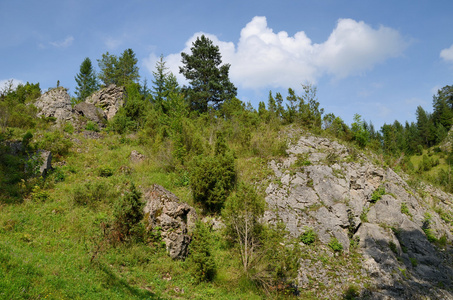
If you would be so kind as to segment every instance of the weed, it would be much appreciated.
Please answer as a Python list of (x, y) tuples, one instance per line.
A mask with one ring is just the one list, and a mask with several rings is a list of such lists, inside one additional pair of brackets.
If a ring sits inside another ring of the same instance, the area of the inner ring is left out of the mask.
[(411, 263), (411, 264), (413, 267), (417, 267), (418, 263), (417, 259), (412, 257), (409, 257), (409, 259)]
[(370, 202), (373, 203), (375, 203), (380, 200), (385, 193), (385, 188), (382, 186), (380, 186), (372, 193)]
[(343, 246), (342, 245), (338, 240), (336, 237), (332, 237), (329, 242), (328, 245), (334, 252), (341, 252), (343, 250)]
[(394, 254), (398, 254), (397, 248), (396, 244), (392, 241), (389, 242), (389, 247)]
[(305, 232), (300, 236), (300, 239), (304, 244), (309, 245), (313, 244), (316, 240), (317, 236), (315, 230), (314, 232), (313, 228), (306, 228)]
[(412, 218), (412, 214), (410, 213), (406, 203), (404, 202), (402, 202), (401, 205), (401, 213), (402, 213)]

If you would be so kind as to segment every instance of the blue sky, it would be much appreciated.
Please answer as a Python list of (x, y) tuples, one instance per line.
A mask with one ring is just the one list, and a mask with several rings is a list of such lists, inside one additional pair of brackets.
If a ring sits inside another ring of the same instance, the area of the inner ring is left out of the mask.
[(301, 84), (310, 82), (317, 86), (320, 106), (340, 117), (350, 124), (355, 113), (372, 122), (378, 130), (383, 123), (392, 123), (396, 119), (401, 122), (415, 120), (415, 109), (419, 104), (431, 112), (433, 95), (440, 87), (453, 84), (453, 1), (381, 0), (353, 0), (349, 1), (327, 0), (236, 1), (196, 0), (64, 1), (0, 0), (0, 86), (10, 79), (22, 82), (39, 82), (43, 90), (56, 85), (57, 80), (73, 94), (76, 84), (74, 78), (86, 56), (97, 66), (97, 60), (106, 52), (119, 55), (127, 48), (133, 48), (139, 61), (141, 77), (151, 81), (156, 59), (162, 54), (182, 85), (184, 81), (178, 73), (181, 51), (188, 52), (197, 35), (206, 34), (220, 47), (224, 62), (231, 64), (230, 78), (238, 88), (238, 98), (257, 107), (259, 101), (267, 102), (269, 90), (281, 92), (285, 96), (289, 87), (301, 92)]

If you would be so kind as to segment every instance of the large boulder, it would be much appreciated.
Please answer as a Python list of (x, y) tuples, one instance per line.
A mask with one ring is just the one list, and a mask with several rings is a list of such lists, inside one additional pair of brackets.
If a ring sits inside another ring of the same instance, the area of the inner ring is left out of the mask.
[(34, 104), (38, 109), (38, 117), (44, 116), (45, 117), (55, 117), (58, 123), (62, 123), (73, 120), (73, 111), (69, 94), (68, 94), (66, 89), (62, 87), (58, 87), (51, 90), (41, 95)]
[(85, 102), (81, 102), (74, 106), (74, 111), (80, 115), (93, 122), (97, 123), (99, 127), (104, 127), (106, 122), (107, 118), (105, 113), (101, 108), (97, 107), (93, 104)]
[(165, 242), (167, 251), (172, 259), (185, 259), (188, 254), (188, 246), (191, 241), (191, 237), (188, 232), (192, 228), (197, 217), (195, 209), (186, 203), (180, 201), (175, 195), (159, 185), (155, 184), (143, 194), (146, 202), (144, 209), (145, 217), (147, 224), (147, 230), (152, 230), (160, 227), (162, 240)]
[(108, 120), (110, 120), (115, 116), (121, 106), (122, 107), (124, 104), (124, 87), (119, 87), (113, 84), (112, 84), (107, 87), (100, 90), (89, 97), (87, 97), (85, 102), (89, 103), (101, 108), (105, 113)]

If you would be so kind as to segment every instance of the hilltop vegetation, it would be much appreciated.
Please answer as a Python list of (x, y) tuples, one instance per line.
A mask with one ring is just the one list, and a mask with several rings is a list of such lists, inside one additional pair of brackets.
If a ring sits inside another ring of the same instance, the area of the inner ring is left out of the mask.
[[(189, 86), (180, 86), (161, 58), (156, 65), (151, 88), (141, 82), (134, 52), (129, 48), (118, 57), (107, 52), (98, 61), (100, 70), (96, 76), (89, 57), (84, 60), (75, 78), (78, 85), (71, 104), (76, 105), (98, 90), (111, 84), (124, 87), (124, 103), (113, 118), (100, 125), (83, 117), (63, 123), (54, 117), (37, 117), (38, 111), (34, 105), (42, 93), (39, 83), (5, 87), (0, 94), (0, 201), (0, 296), (7, 299), (34, 298), (72, 299), (77, 298), (139, 299), (147, 298), (248, 299), (268, 297), (318, 297), (311, 291), (300, 291), (295, 282), (301, 257), (307, 257), (316, 251), (311, 247), (305, 254), (299, 243), (320, 245), (315, 232), (308, 230), (300, 237), (291, 237), (283, 223), (260, 224), (267, 207), (265, 190), (275, 179), (268, 163), (272, 160), (280, 162), (289, 155), (288, 146), (296, 143), (302, 132), (335, 140), (347, 146), (352, 161), (361, 151), (374, 158), (379, 165), (407, 173), (414, 185), (426, 180), (451, 193), (450, 166), (453, 156), (447, 133), (453, 124), (453, 86), (445, 86), (434, 97), (432, 114), (420, 107), (416, 110), (417, 122), (386, 124), (378, 131), (357, 114), (350, 126), (332, 113), (325, 114), (317, 98), (315, 85), (304, 85), (300, 96), (290, 87), (287, 96), (270, 92), (267, 101), (260, 102), (257, 109), (236, 98), (236, 88), (228, 77), (229, 65), (222, 65), (219, 49), (205, 36), (194, 41), (191, 54), (183, 54), (181, 73), (189, 80)], [(143, 217), (142, 192), (153, 184), (159, 184), (196, 209), (202, 220), (194, 226), (187, 260), (173, 260), (167, 255), (158, 229), (149, 231)], [(359, 275), (360, 253), (352, 244), (347, 256), (341, 255), (344, 246), (333, 238), (323, 250), (322, 258), (328, 266), (351, 264), (351, 277), (367, 281)], [(35, 154), (38, 149), (50, 150), (53, 156), (53, 169), (46, 177), (38, 176), (40, 162)], [(293, 167), (300, 169), (312, 165), (307, 156), (299, 156)], [(357, 284), (342, 292), (347, 300), (358, 296)], [(325, 157), (328, 164), (336, 163), (341, 155), (332, 153)], [(133, 150), (144, 156), (138, 163), (130, 158)], [(377, 202), (386, 192), (378, 189), (372, 201)], [(443, 216), (449, 224), (453, 221), (451, 214), (443, 211)], [(443, 246), (439, 237), (430, 237)], [(223, 226), (214, 226), (220, 219)]]

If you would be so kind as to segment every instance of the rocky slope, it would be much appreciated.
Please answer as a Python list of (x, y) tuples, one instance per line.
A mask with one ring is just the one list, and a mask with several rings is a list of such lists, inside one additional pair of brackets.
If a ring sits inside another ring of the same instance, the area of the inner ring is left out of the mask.
[[(269, 165), (275, 173), (266, 191), (266, 200), (269, 208), (265, 215), (265, 222), (283, 221), (290, 235), (298, 239), (305, 231), (312, 229), (316, 232), (318, 239), (316, 246), (304, 246), (304, 256), (300, 260), (301, 264), (297, 281), (299, 288), (311, 290), (317, 298), (340, 298), (349, 289), (350, 295), (371, 299), (453, 299), (453, 276), (451, 243), (452, 239), (452, 196), (429, 186), (420, 184), (414, 189), (399, 175), (389, 168), (382, 167), (377, 158), (371, 159), (355, 150), (325, 138), (305, 134), (288, 149), (289, 156), (279, 161), (271, 161)], [(342, 244), (343, 252), (333, 252), (327, 245), (335, 238)]]

